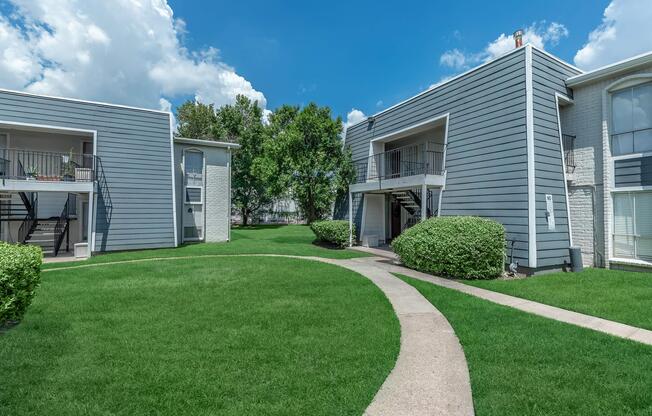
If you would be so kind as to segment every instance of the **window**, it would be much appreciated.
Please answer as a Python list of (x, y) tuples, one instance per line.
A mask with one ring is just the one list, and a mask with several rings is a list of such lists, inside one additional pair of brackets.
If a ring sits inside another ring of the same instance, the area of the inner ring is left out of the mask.
[(612, 156), (635, 153), (652, 152), (652, 83), (648, 83), (621, 90), (612, 94), (612, 133), (611, 140)]
[(187, 186), (186, 189), (186, 203), (192, 203), (201, 204), (202, 202), (202, 188), (200, 187), (194, 187)]
[(201, 176), (203, 172), (203, 153), (197, 151), (191, 150), (187, 150), (185, 153), (184, 163), (185, 175)]
[(648, 261), (652, 261), (652, 192), (633, 192), (631, 193), (616, 193), (613, 198), (614, 206), (614, 220), (613, 253), (614, 257), (630, 258)]

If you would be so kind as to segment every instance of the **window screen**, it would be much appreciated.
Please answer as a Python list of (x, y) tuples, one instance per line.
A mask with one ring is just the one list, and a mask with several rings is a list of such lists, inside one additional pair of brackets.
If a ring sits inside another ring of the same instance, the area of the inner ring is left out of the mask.
[(618, 155), (648, 152), (652, 152), (652, 84), (644, 84), (612, 93), (612, 155)]
[(185, 154), (184, 165), (185, 173), (188, 175), (201, 175), (203, 170), (203, 153), (196, 151), (186, 151)]
[(613, 254), (617, 257), (633, 258), (648, 261), (652, 261), (652, 192), (636, 192), (632, 193), (618, 193), (614, 195), (614, 219)]
[(201, 203), (202, 189), (198, 187), (187, 187), (186, 190), (186, 202), (191, 203)]

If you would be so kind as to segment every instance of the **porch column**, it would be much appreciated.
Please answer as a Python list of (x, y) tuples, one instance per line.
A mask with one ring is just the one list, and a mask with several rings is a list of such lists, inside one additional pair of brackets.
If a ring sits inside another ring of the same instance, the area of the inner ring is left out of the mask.
[(94, 192), (88, 192), (88, 205), (87, 228), (87, 243), (88, 257), (90, 257), (93, 249), (92, 242), (93, 244), (93, 223), (94, 201)]
[(349, 191), (349, 195), (348, 201), (349, 205), (348, 209), (349, 209), (348, 213), (349, 221), (349, 246), (351, 247), (353, 244), (353, 222), (352, 215), (353, 211), (352, 206), (352, 192)]
[(421, 221), (425, 221), (427, 217), (427, 211), (426, 213), (427, 207), (427, 186), (425, 183), (422, 185), (421, 200)]

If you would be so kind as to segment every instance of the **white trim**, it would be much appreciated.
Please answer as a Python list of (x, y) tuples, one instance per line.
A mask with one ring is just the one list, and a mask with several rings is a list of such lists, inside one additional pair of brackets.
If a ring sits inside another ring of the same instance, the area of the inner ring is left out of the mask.
[(227, 148), (227, 167), (228, 177), (227, 181), (228, 185), (227, 196), (227, 213), (226, 217), (227, 221), (227, 241), (231, 241), (231, 173), (232, 169), (231, 167), (232, 157), (232, 153), (231, 148)]
[(526, 98), (526, 126), (528, 181), (528, 268), (537, 268), (536, 215), (536, 197), (535, 164), (534, 128), (533, 109), (533, 85), (532, 62), (532, 46), (528, 44), (525, 48), (525, 68)]
[(132, 106), (117, 104), (113, 104), (105, 102), (85, 100), (81, 99), (63, 97), (50, 95), (30, 93), (28, 92), (14, 90), (2, 88), (0, 88), (0, 92), (28, 96), (53, 99), (65, 101), (79, 103), (84, 103), (112, 107), (120, 108), (143, 111), (156, 113), (163, 114), (167, 114), (171, 112), (161, 110), (157, 110)]
[(435, 91), (463, 77), (481, 69), (499, 60), (517, 52), (530, 45), (528, 43), (527, 45), (514, 49), (496, 58), (482, 64), (445, 81), (400, 102), (376, 113), (371, 116), (364, 119), (353, 125), (349, 126), (347, 130), (357, 126), (358, 124), (367, 123), (369, 118), (375, 118), (415, 99), (428, 93)]
[(66, 132), (84, 133), (84, 135), (97, 135), (97, 130), (74, 128), (51, 125), (31, 123), (27, 123), (12, 121), (0, 120), (0, 127), (10, 128), (15, 127), (22, 128), (20, 127), (27, 128), (40, 129), (49, 131), (53, 133), (68, 133)]
[(353, 247), (353, 211), (352, 207), (353, 201), (352, 203), (353, 194), (350, 190), (349, 192), (349, 200), (348, 198), (349, 206), (349, 247)]
[(630, 159), (633, 159), (647, 157), (652, 157), (652, 152), (644, 152), (642, 153), (633, 153), (615, 156), (611, 156), (611, 160), (614, 161)]
[(362, 203), (363, 207), (362, 208), (362, 215), (360, 232), (359, 241), (363, 242), (363, 238), (365, 229), (365, 221), (367, 206), (366, 199), (367, 195), (363, 193)]
[(608, 259), (608, 263), (612, 263), (624, 265), (628, 265), (644, 267), (648, 267), (652, 268), (652, 262), (650, 262), (638, 259), (622, 258), (614, 257)]
[(631, 186), (629, 187), (622, 187), (614, 188), (609, 191), (612, 193), (620, 193), (639, 192), (652, 191), (652, 186)]
[(569, 239), (569, 245), (573, 246), (572, 228), (572, 224), (570, 212), (569, 194), (568, 190), (567, 175), (563, 143), (560, 115), (560, 100), (568, 101), (569, 98), (555, 91), (556, 113), (560, 145), (561, 159), (565, 193), (567, 216)]
[(235, 143), (217, 141), (209, 140), (193, 139), (180, 137), (174, 137), (173, 139), (176, 143), (196, 145), (197, 146), (215, 147), (226, 148), (232, 148), (236, 149), (241, 147), (239, 144)]
[[(182, 217), (182, 228), (183, 236), (182, 238), (183, 242), (190, 241), (204, 241), (206, 232), (206, 208), (204, 202), (206, 179), (206, 152), (198, 148), (189, 147), (181, 149), (182, 155), (182, 161), (183, 195), (183, 211), (185, 215), (186, 205), (190, 205), (192, 206), (197, 205), (201, 206), (201, 217), (202, 221), (201, 228), (201, 236), (197, 238), (185, 238), (185, 229), (186, 227), (183, 221), (183, 214)], [(191, 152), (201, 154), (202, 160), (202, 185), (188, 185), (186, 178), (187, 173), (185, 169), (186, 167), (186, 153)], [(186, 191), (188, 188), (199, 189), (201, 193), (200, 202), (188, 202), (186, 196)]]
[(172, 194), (173, 215), (174, 237), (174, 246), (178, 248), (179, 242), (178, 234), (177, 213), (177, 207), (176, 194), (177, 188), (176, 183), (175, 160), (174, 140), (173, 129), (173, 120), (172, 115), (170, 112), (169, 115), (170, 141), (171, 154)]
[[(613, 253), (613, 226), (614, 216), (613, 199), (611, 191), (615, 186), (614, 163), (611, 154), (611, 141), (610, 136), (611, 114), (611, 101), (608, 87), (602, 90), (602, 119), (603, 179), (603, 230), (605, 230), (603, 237), (604, 248), (605, 248), (604, 258), (609, 258)], [(609, 262), (605, 261), (605, 267), (609, 267)]]
[(446, 123), (448, 122), (449, 112), (429, 118), (430, 119), (420, 122), (390, 133), (372, 139), (369, 143), (380, 142), (386, 142), (409, 136), (409, 135), (413, 134), (415, 130), (426, 127), (431, 124), (434, 124), (439, 121), (446, 119)]
[(578, 72), (580, 72), (580, 74), (575, 76), (579, 76), (585, 73), (585, 71), (569, 63), (550, 53), (533, 45), (530, 44), (531, 48), (535, 50), (552, 59), (558, 63), (563, 65)]
[(420, 206), (421, 214), (421, 220), (422, 222), (426, 220), (427, 218), (427, 200), (428, 194), (427, 196), (428, 190), (427, 186), (425, 183), (422, 185), (421, 194), (421, 208)]
[(94, 192), (89, 192), (89, 210), (93, 217), (89, 219), (89, 223), (91, 227), (91, 233), (88, 237), (91, 239), (90, 243), (90, 253), (96, 252), (96, 232), (97, 210), (97, 194)]
[(567, 86), (572, 87), (583, 84), (616, 74), (623, 71), (629, 70), (636, 67), (652, 63), (652, 52), (648, 52), (632, 57), (613, 63), (582, 74), (570, 77), (566, 81)]

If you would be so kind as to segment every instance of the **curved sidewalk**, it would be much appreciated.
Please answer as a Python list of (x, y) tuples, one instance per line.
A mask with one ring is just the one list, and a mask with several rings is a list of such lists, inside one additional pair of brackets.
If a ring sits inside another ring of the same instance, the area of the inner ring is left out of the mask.
[(301, 256), (270, 254), (237, 254), (235, 255), (209, 255), (143, 259), (81, 265), (43, 270), (44, 272), (78, 268), (89, 268), (120, 263), (137, 263), (150, 261), (248, 256), (255, 257), (283, 257), (317, 261), (336, 265), (357, 272), (370, 280), (382, 290), (390, 301), (399, 320), (401, 328), (400, 352), (395, 366), (366, 410), (364, 415), (373, 416), (411, 416), (430, 415), (453, 416), (474, 416), (469, 373), (463, 350), (451, 326), (443, 315), (413, 287), (394, 276), (372, 258), (363, 258), (343, 260)]

